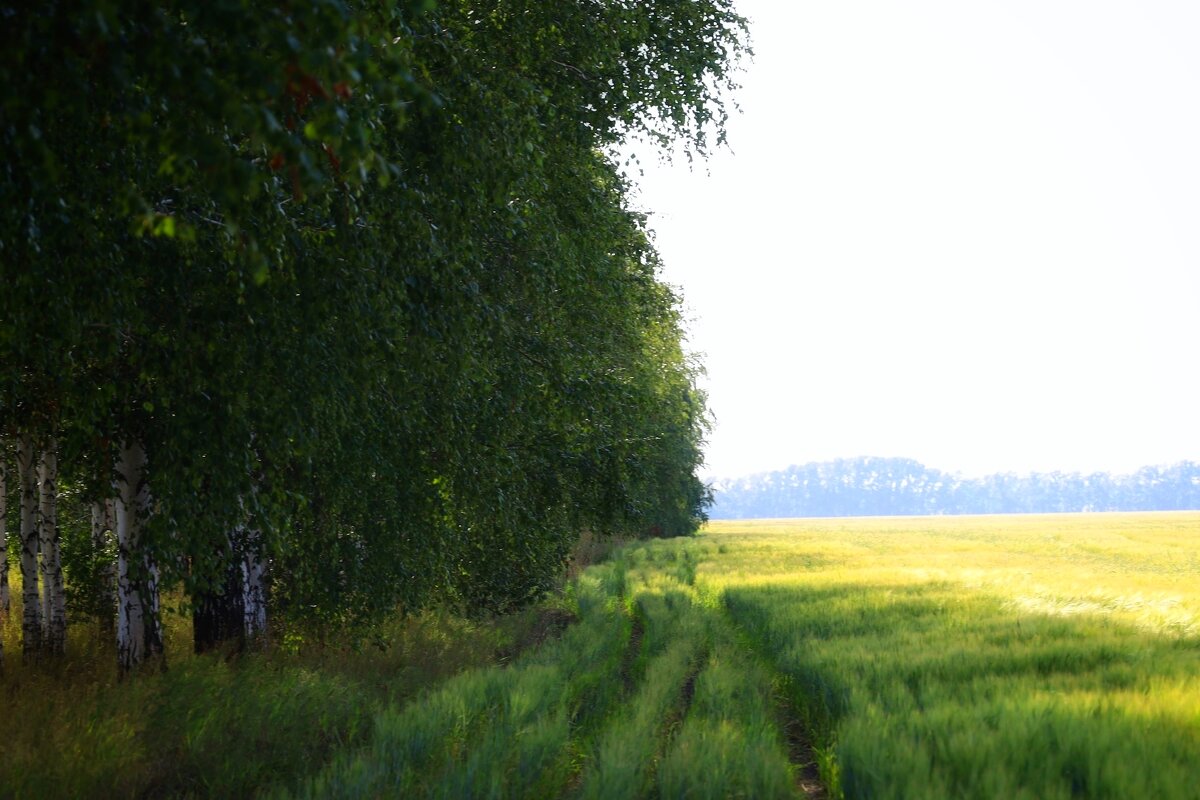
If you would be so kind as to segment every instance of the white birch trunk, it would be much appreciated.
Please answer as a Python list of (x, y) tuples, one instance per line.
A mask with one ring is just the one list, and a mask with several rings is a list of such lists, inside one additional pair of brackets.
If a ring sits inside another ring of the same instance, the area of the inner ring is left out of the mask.
[[(0, 623), (8, 619), (11, 609), (9, 582), (9, 566), (7, 554), (7, 532), (8, 454), (6, 446), (0, 441)], [(2, 648), (2, 639), (0, 639), (0, 648)]]
[(38, 503), (34, 448), (31, 436), (22, 433), (18, 441), (17, 466), (20, 489), (20, 543), (21, 549), (20, 564), (22, 579), (23, 617), (22, 634), (24, 655), (38, 654), (42, 647), (37, 555), (38, 551)]
[[(91, 528), (92, 544), (95, 552), (100, 553), (106, 551), (116, 532), (116, 499), (109, 498), (103, 501), (94, 501), (91, 506)], [(111, 631), (115, 617), (116, 561), (106, 561), (104, 567), (100, 572), (98, 589), (105, 604), (114, 613), (102, 618), (102, 629)]]
[(164, 650), (159, 588), (160, 574), (157, 565), (149, 556), (144, 554), (142, 559), (144, 573), (146, 577), (145, 582), (142, 587), (143, 599), (143, 605), (147, 612), (144, 619), (145, 649), (146, 657), (158, 657), (163, 655)]
[(267, 621), (266, 595), (265, 588), (266, 565), (261, 552), (261, 535), (258, 530), (244, 529), (242, 533), (242, 554), (241, 563), (244, 618), (244, 632), (247, 643), (251, 645), (255, 643), (265, 644)]
[(39, 493), (38, 508), (39, 558), (39, 577), (41, 585), (40, 600), (40, 615), (42, 640), (44, 645), (48, 645), (52, 598), (52, 583), (50, 575), (51, 566), (49, 562), (50, 542), (52, 531), (47, 517), (51, 512), (49, 498), (53, 489), (53, 480), (47, 481), (47, 462), (53, 458), (48, 452), (48, 448), (43, 448), (37, 469), (37, 477)]
[(0, 439), (0, 673), (2, 673), (4, 654), (2, 629), (8, 618), (10, 609), (8, 578), (7, 537), (7, 451)]
[(93, 501), (90, 506), (90, 512), (91, 524), (90, 528), (93, 547), (97, 551), (103, 549), (105, 542), (105, 524), (103, 503), (100, 501)]
[(156, 567), (141, 550), (141, 527), (149, 513), (149, 491), (145, 473), (146, 455), (141, 443), (133, 442), (122, 446), (117, 472), (117, 497), (116, 510), (118, 549), (117, 582), (117, 623), (118, 669), (122, 675), (162, 651), (162, 639), (158, 616), (158, 576)]
[(65, 653), (66, 631), (65, 596), (60, 551), (60, 533), (57, 522), (57, 466), (56, 441), (52, 438), (47, 441), (41, 457), (38, 472), (40, 488), (41, 529), (40, 536), (41, 551), (42, 615), (43, 635), (47, 650), (53, 654)]

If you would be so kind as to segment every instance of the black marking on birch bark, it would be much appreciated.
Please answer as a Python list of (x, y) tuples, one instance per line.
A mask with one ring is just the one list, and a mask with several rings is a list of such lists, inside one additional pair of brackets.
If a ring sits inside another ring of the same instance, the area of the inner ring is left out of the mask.
[(252, 643), (256, 646), (265, 647), (267, 635), (266, 563), (261, 552), (261, 536), (258, 530), (246, 527), (239, 530), (240, 538), (235, 551), (240, 553), (241, 582), (243, 594), (242, 602), (243, 614), (243, 635), (247, 643)]
[(58, 524), (57, 499), (58, 468), (56, 439), (50, 438), (44, 443), (39, 466), (40, 493), (42, 568), (42, 620), (45, 651), (52, 655), (61, 655), (65, 653), (66, 637), (66, 610), (60, 546), (61, 534)]
[[(114, 632), (117, 611), (116, 588), (116, 559), (108, 559), (97, 573), (96, 584), (93, 588), (97, 601), (97, 609), (108, 609), (108, 613), (101, 613), (98, 620), (100, 632), (106, 637)], [(115, 500), (110, 498), (93, 502), (91, 507), (92, 527), (91, 533), (93, 551), (98, 554), (108, 552), (111, 543), (116, 541)]]
[(119, 492), (118, 517), (118, 673), (123, 675), (149, 658), (161, 656), (163, 652), (158, 603), (157, 569), (147, 553), (141, 540), (141, 528), (149, 513), (149, 496), (146, 472), (146, 454), (137, 441), (125, 445), (122, 449), (115, 487)]
[[(9, 580), (9, 566), (7, 554), (7, 533), (8, 475), (8, 450), (6, 442), (0, 438), (0, 623), (7, 621), (11, 610)], [(0, 643), (0, 655), (2, 655), (2, 643)]]
[(37, 494), (33, 440), (29, 434), (22, 434), (18, 441), (17, 463), (20, 488), (20, 532), (23, 611), (22, 630), (23, 654), (35, 661), (42, 648), (37, 559), (39, 539), (37, 520)]

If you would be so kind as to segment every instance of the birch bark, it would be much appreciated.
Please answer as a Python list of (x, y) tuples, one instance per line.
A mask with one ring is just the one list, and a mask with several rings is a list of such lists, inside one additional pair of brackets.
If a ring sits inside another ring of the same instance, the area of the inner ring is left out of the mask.
[(157, 565), (148, 555), (143, 553), (142, 564), (146, 578), (140, 589), (144, 608), (148, 610), (144, 620), (145, 651), (147, 658), (160, 657), (164, 654), (163, 634), (161, 620), (160, 595), (159, 591), (160, 575)]
[(38, 552), (38, 529), (37, 486), (33, 440), (29, 434), (22, 434), (18, 441), (17, 466), (20, 489), (20, 543), (21, 549), (20, 564), (22, 580), (23, 615), (22, 634), (24, 655), (34, 655), (40, 653), (42, 646), (37, 556)]
[[(0, 440), (0, 634), (9, 616), (10, 608), (8, 580), (7, 531), (7, 453)], [(2, 672), (4, 655), (3, 644), (3, 636), (0, 635), (0, 672)]]
[(8, 455), (7, 448), (0, 444), (0, 623), (8, 619), (11, 609), (9, 582), (9, 569), (7, 543), (7, 494), (8, 472)]
[(242, 539), (242, 556), (241, 560), (244, 621), (244, 634), (248, 643), (265, 644), (267, 624), (267, 615), (265, 585), (266, 565), (261, 552), (261, 536), (258, 530), (244, 529)]
[(60, 533), (57, 522), (57, 466), (56, 441), (52, 438), (47, 441), (42, 453), (38, 471), (40, 490), (40, 529), (42, 597), (42, 621), (45, 649), (52, 654), (61, 654), (65, 652), (66, 630), (65, 598), (60, 550)]
[(37, 469), (38, 496), (38, 535), (39, 539), (38, 552), (40, 591), (40, 616), (42, 641), (44, 646), (49, 645), (49, 629), (51, 613), (52, 585), (49, 574), (50, 570), (49, 558), (51, 531), (48, 521), (49, 507), (47, 485), (47, 449), (43, 448)]
[[(91, 532), (93, 549), (97, 553), (106, 553), (116, 530), (116, 499), (109, 498), (103, 501), (94, 501), (91, 506)], [(116, 605), (115, 593), (116, 585), (116, 562), (106, 559), (104, 567), (99, 571), (97, 593), (101, 606), (109, 609), (111, 613), (102, 615), (100, 625), (102, 630), (110, 632), (114, 629)]]
[(150, 503), (148, 485), (145, 473), (146, 455), (141, 443), (131, 442), (122, 447), (117, 470), (117, 497), (116, 510), (118, 549), (117, 578), (117, 634), (118, 670), (121, 675), (162, 652), (162, 638), (158, 615), (158, 570), (142, 547), (142, 526), (149, 513)]

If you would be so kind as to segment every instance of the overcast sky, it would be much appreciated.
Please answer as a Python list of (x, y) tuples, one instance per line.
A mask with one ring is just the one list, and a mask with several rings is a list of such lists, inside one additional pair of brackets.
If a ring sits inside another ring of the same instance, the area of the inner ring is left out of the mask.
[(751, 19), (756, 57), (742, 76), (741, 113), (729, 126), (730, 147), (696, 172), (681, 163), (667, 169), (646, 156), (640, 204), (651, 210), (668, 282), (681, 286), (689, 310), (691, 346), (704, 354), (710, 405), (717, 419), (707, 452), (707, 475), (734, 477), (810, 461), (864, 455), (913, 457), (933, 467), (975, 475), (995, 471), (1128, 470), (1200, 455), (1200, 2), (1149, 0), (944, 0), (740, 0), (739, 10)]

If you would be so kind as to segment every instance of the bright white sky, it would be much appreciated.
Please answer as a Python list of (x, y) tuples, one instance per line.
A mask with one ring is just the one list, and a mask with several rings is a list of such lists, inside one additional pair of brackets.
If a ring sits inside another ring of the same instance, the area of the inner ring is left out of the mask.
[(734, 477), (816, 460), (865, 455), (910, 457), (950, 472), (1131, 470), (1200, 456), (1200, 4), (1193, 0), (740, 0), (739, 11), (751, 18), (756, 58), (742, 75), (741, 114), (730, 125), (731, 148), (692, 173), (684, 161), (666, 168), (644, 155), (641, 204), (651, 210), (668, 281), (681, 287), (689, 310), (692, 348), (703, 353), (715, 426), (707, 451), (708, 475)]

